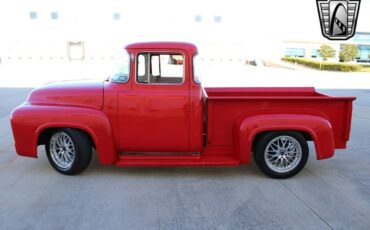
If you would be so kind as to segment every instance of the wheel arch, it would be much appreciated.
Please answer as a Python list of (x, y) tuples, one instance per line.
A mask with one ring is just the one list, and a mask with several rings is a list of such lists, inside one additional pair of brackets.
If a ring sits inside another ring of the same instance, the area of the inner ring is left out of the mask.
[(38, 145), (45, 144), (48, 139), (55, 131), (66, 128), (69, 129), (76, 129), (81, 131), (86, 134), (92, 145), (96, 149), (98, 157), (100, 162), (104, 164), (111, 164), (115, 162), (117, 157), (115, 151), (114, 152), (115, 147), (112, 138), (110, 144), (107, 140), (103, 141), (101, 139), (104, 135), (100, 130), (96, 130), (86, 125), (70, 122), (67, 123), (50, 123), (41, 125), (36, 131), (33, 142), (36, 149)]
[(299, 133), (303, 136), (306, 141), (314, 141), (314, 138), (310, 132), (303, 130), (283, 130), (277, 129), (279, 130), (275, 130), (261, 131), (260, 132), (255, 134), (256, 135), (252, 138), (252, 142), (251, 149), (253, 152), (255, 148), (259, 141), (262, 137), (263, 136), (268, 133), (273, 132), (282, 131), (295, 132)]
[(84, 133), (88, 138), (92, 146), (92, 147), (96, 148), (95, 142), (90, 132), (83, 128), (79, 127), (80, 128), (70, 127), (62, 127), (50, 126), (52, 127), (47, 127), (43, 128), (40, 132), (38, 129), (36, 136), (37, 140), (37, 145), (45, 145), (52, 135), (62, 129), (75, 129), (80, 131)]
[(251, 163), (251, 154), (253, 149), (258, 143), (259, 138), (266, 133), (274, 131), (293, 131), (301, 133), (306, 140), (311, 140), (314, 142), (317, 158), (319, 160), (329, 158), (334, 155), (334, 141), (333, 132), (329, 121), (321, 117), (310, 115), (279, 114), (278, 114), (271, 115), (262, 115), (244, 118), (234, 124), (233, 134), (235, 155), (240, 159), (241, 163)]

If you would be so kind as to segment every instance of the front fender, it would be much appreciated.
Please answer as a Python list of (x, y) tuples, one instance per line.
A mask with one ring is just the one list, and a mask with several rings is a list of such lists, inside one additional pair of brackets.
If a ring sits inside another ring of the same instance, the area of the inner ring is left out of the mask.
[(321, 117), (313, 115), (278, 114), (274, 114), (272, 115), (263, 115), (255, 116), (239, 119), (234, 122), (233, 131), (234, 151), (235, 155), (239, 158), (242, 163), (250, 163), (251, 159), (251, 154), (253, 142), (257, 134), (268, 131), (288, 130), (293, 131), (301, 131), (309, 134), (313, 139), (318, 160), (329, 158), (333, 156), (335, 147), (333, 133), (331, 125), (329, 121)]
[(104, 164), (113, 164), (117, 159), (117, 155), (112, 130), (107, 117), (102, 111), (90, 108), (63, 106), (49, 106), (27, 105), (22, 105), (14, 110), (11, 115), (11, 121), (13, 133), (15, 141), (16, 150), (19, 155), (33, 157), (37, 157), (37, 147), (40, 134), (43, 130), (50, 128), (74, 128), (83, 130), (91, 136), (95, 144), (98, 155), (99, 161)]

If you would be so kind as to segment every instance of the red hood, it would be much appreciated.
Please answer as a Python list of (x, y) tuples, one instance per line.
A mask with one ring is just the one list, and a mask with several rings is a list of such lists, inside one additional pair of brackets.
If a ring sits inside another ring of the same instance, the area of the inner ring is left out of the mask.
[(27, 102), (31, 104), (44, 105), (55, 105), (74, 106), (87, 107), (97, 109), (102, 109), (103, 101), (103, 82), (85, 81), (81, 81), (77, 82), (65, 82), (48, 84), (38, 88), (34, 90), (30, 93), (28, 97)]

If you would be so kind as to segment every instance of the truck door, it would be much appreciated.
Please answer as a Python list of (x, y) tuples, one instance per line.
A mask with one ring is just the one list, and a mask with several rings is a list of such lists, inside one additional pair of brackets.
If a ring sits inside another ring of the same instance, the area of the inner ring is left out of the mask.
[(131, 76), (132, 88), (130, 92), (120, 94), (118, 99), (119, 129), (120, 146), (123, 151), (144, 152), (184, 152), (189, 151), (189, 83), (186, 77), (185, 56), (182, 52), (144, 52), (135, 54), (135, 70), (130, 72), (135, 76)]

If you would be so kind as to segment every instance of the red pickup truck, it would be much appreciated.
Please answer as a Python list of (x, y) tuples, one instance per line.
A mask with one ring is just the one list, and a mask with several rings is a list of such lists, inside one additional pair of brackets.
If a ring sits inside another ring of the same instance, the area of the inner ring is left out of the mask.
[(251, 163), (252, 157), (263, 172), (272, 178), (288, 178), (298, 173), (306, 164), (310, 152), (306, 141), (314, 141), (317, 160), (333, 157), (335, 149), (344, 149), (349, 138), (350, 133), (353, 97), (332, 97), (317, 92), (312, 88), (202, 88), (195, 69), (197, 49), (193, 44), (174, 42), (133, 43), (126, 47), (127, 57), (119, 71), (104, 82), (77, 82), (53, 83), (34, 90), (30, 94), (26, 102), (15, 109), (10, 116), (17, 154), (37, 158), (37, 145), (45, 145), (47, 156), (51, 164), (58, 172), (68, 175), (79, 173), (89, 165), (92, 155), (92, 148), (96, 149), (99, 161), (103, 164), (114, 164), (118, 166), (201, 166), (211, 165), (233, 166)]

